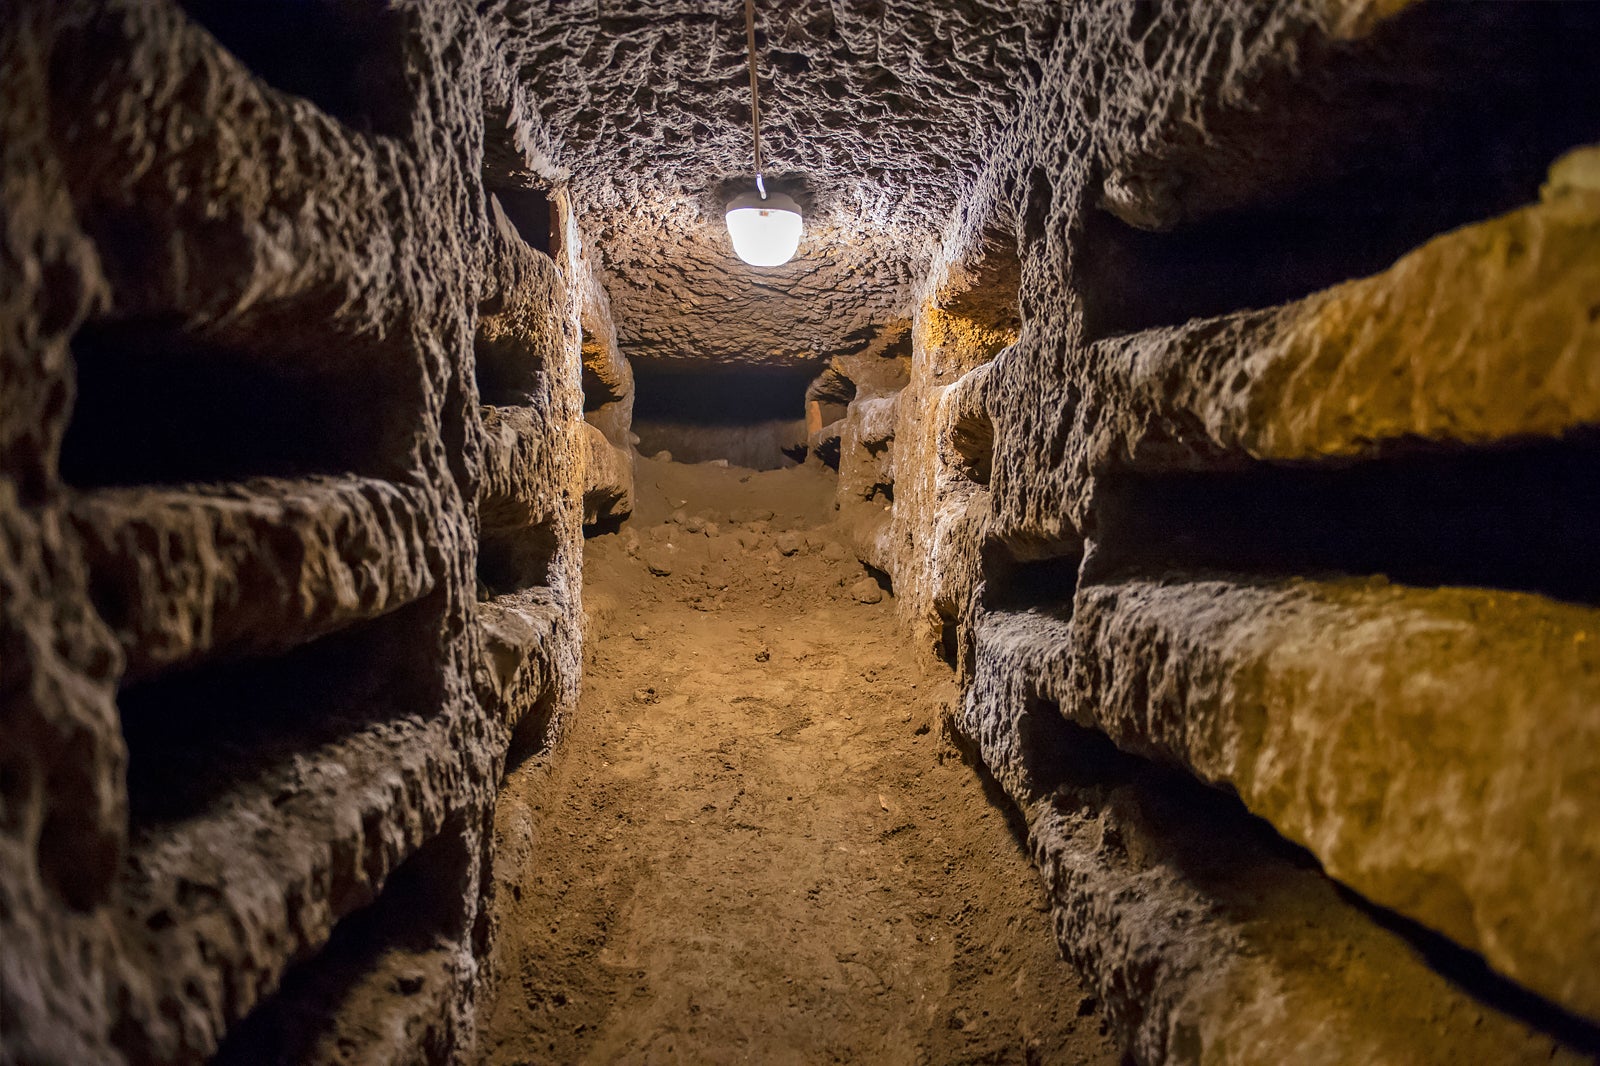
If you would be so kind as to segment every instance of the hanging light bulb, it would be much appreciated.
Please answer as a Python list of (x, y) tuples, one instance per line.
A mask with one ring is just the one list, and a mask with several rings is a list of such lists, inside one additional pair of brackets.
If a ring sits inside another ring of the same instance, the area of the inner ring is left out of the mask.
[(802, 217), (799, 205), (791, 198), (781, 193), (767, 194), (762, 190), (758, 193), (746, 193), (728, 203), (725, 217), (735, 253), (745, 264), (764, 267), (777, 266), (789, 261), (797, 251), (802, 232)]
[(735, 252), (742, 261), (753, 266), (777, 266), (789, 261), (797, 251), (802, 232), (802, 217), (799, 205), (790, 197), (781, 193), (769, 194), (765, 188), (760, 141), (759, 100), (755, 60), (754, 0), (745, 0), (751, 96), (756, 192), (739, 195), (727, 205), (725, 218)]

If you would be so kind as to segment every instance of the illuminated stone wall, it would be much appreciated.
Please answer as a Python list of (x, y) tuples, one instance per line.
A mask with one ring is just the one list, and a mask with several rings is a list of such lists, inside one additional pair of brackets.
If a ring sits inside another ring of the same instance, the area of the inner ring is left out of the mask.
[(912, 637), (959, 673), (966, 693), (954, 728), (1023, 814), (1064, 950), (1096, 984), (1137, 1062), (1588, 1062), (1600, 1023), (1600, 587), (1591, 561), (1600, 542), (1600, 149), (1571, 149), (1600, 139), (1594, 13), (1574, 6), (1311, 4), (1099, 5), (1070, 15), (986, 173), (956, 211), (914, 321), (908, 386), (857, 395), (839, 425), (841, 498), (863, 560), (890, 574)]
[[(626, 511), (632, 472), (625, 427), (632, 384), (565, 196), (524, 164), (525, 95), (498, 57), (495, 26), (449, 4), (23, 3), (0, 19), (0, 208), (0, 710), (0, 1060), (22, 1063), (257, 1061), (445, 1061), (467, 1033), (490, 937), (487, 850), (496, 790), (508, 760), (533, 757), (553, 738), (576, 696), (581, 522)], [(580, 362), (606, 387), (585, 426)]]

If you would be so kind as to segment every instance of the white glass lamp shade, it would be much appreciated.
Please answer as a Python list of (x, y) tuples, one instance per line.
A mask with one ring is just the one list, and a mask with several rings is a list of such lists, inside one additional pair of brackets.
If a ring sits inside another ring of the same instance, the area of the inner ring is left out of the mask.
[(779, 193), (771, 193), (765, 200), (753, 192), (734, 199), (727, 206), (726, 221), (735, 252), (745, 264), (764, 267), (780, 265), (790, 260), (797, 250), (802, 232), (802, 218), (799, 205), (791, 198)]

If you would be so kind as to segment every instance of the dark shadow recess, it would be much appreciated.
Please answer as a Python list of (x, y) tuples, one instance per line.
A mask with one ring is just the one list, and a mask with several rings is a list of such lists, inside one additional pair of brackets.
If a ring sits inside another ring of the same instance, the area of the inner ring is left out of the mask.
[[(1315, 855), (1280, 836), (1268, 822), (1253, 815), (1232, 791), (1205, 786), (1184, 771), (1123, 752), (1104, 733), (1067, 721), (1054, 701), (1036, 696), (1029, 699), (1017, 724), (1025, 789), (1071, 812), (1114, 809), (1136, 822), (1147, 839), (1139, 845), (1225, 912), (1236, 907), (1284, 921), (1303, 913), (1343, 922), (1369, 920), (1408, 943), (1435, 972), (1481, 1002), (1563, 1042), (1582, 1054), (1600, 1054), (1600, 1026), (1570, 1013), (1491, 971), (1479, 956), (1449, 942), (1426, 928), (1371, 903), (1324, 875)], [(1308, 874), (1327, 886), (1327, 896), (1319, 899)], [(1354, 907), (1350, 920), (1338, 915), (1337, 901)]]
[(122, 728), (128, 751), (127, 783), (131, 836), (142, 828), (207, 816), (228, 794), (247, 787), (299, 757), (314, 759), (318, 751), (378, 724), (404, 717), (433, 715), (445, 699), (437, 672), (439, 593), (377, 619), (314, 641), (280, 657), (210, 666), (130, 686), (118, 696)]
[(546, 690), (515, 724), (506, 754), (504, 775), (509, 776), (529, 761), (538, 759), (549, 751), (551, 740), (551, 727), (556, 708), (555, 694)]
[(587, 415), (624, 399), (626, 394), (617, 383), (609, 380), (593, 368), (604, 363), (605, 354), (599, 343), (585, 335), (582, 346), (582, 376), (583, 412)]
[(816, 374), (815, 366), (777, 369), (716, 369), (700, 371), (665, 371), (636, 363), (634, 416), (636, 420), (709, 425), (748, 425), (764, 421), (803, 419), (807, 388)]
[(350, 473), (397, 477), (409, 468), (418, 418), (423, 408), (419, 382), (407, 374), (375, 374), (369, 365), (328, 366), (307, 355), (301, 365), (219, 347), (156, 319), (86, 326), (73, 338), (76, 397), (59, 456), (62, 480), (78, 488), (241, 480), (251, 477)]
[(1088, 567), (1095, 580), (1142, 571), (1214, 569), (1265, 575), (1385, 575), (1393, 581), (1418, 586), (1471, 586), (1537, 593), (1579, 603), (1600, 605), (1600, 451), (1600, 431), (1590, 430), (1557, 440), (1452, 450), (1418, 447), (1351, 464), (1254, 464), (1234, 471), (1110, 477), (1095, 489), (1095, 552)]
[(1082, 554), (1076, 551), (1034, 559), (1018, 559), (999, 542), (986, 546), (983, 556), (983, 606), (989, 610), (1016, 610), (1034, 607), (1058, 609), (1070, 617), (1078, 583)]
[[(473, 880), (475, 861), (465, 820), (458, 814), (391, 873), (375, 901), (341, 920), (320, 953), (287, 971), (277, 991), (229, 1034), (213, 1061), (218, 1066), (290, 1066), (320, 1059), (332, 1037), (342, 1049), (349, 1038), (337, 1032), (341, 1010), (353, 1007), (351, 1029), (388, 1051), (387, 1041), (405, 1032), (407, 1061), (450, 1062), (453, 1039), (450, 1004), (456, 1000), (457, 962), (479, 886)], [(386, 1018), (370, 1016), (375, 1009), (403, 1016), (416, 1025), (385, 1025)], [(357, 989), (382, 982), (380, 996), (357, 996)]]
[(954, 467), (963, 476), (977, 484), (987, 486), (991, 479), (995, 445), (993, 424), (985, 412), (974, 417), (958, 419), (952, 426), (949, 441), (953, 453)]
[[(1140, 230), (1099, 209), (1086, 212), (1075, 261), (1087, 341), (1292, 301), (1344, 281), (1383, 271), (1404, 254), (1440, 233), (1535, 202), (1551, 161), (1567, 150), (1600, 137), (1600, 4), (1445, 4), (1418, 5), (1384, 25), (1374, 39), (1351, 53), (1372, 50), (1386, 58), (1376, 67), (1317, 73), (1323, 80), (1343, 80), (1331, 108), (1364, 131), (1357, 143), (1331, 147), (1322, 178), (1274, 200), (1188, 223), (1166, 233)], [(1302, 135), (1314, 142), (1323, 134), (1309, 127)]]
[(512, 529), (485, 530), (480, 535), (477, 572), (479, 600), (487, 600), (524, 590), (548, 585), (552, 568), (559, 546), (556, 528), (551, 521), (542, 524)]
[(557, 237), (558, 230), (556, 210), (545, 190), (539, 188), (499, 187), (492, 190), (492, 195), (498, 199), (508, 219), (524, 241), (536, 251), (553, 258), (559, 245)]
[(183, 9), (265, 82), (282, 91), (305, 98), (347, 126), (360, 132), (404, 138), (411, 130), (416, 92), (406, 78), (406, 53), (414, 16), (405, 6), (377, 0), (179, 0)]

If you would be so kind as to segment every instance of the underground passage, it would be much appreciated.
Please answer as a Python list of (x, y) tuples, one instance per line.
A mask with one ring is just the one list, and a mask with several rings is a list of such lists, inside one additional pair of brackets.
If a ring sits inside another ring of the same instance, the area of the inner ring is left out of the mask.
[(831, 1063), (1164, 1066), (1597, 1063), (1600, 1046), (1600, 4), (1367, 0), (10, 0), (0, 11), (0, 1066), (255, 1064)]

